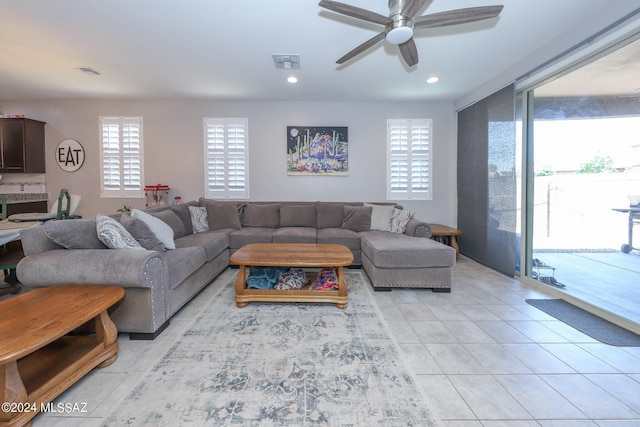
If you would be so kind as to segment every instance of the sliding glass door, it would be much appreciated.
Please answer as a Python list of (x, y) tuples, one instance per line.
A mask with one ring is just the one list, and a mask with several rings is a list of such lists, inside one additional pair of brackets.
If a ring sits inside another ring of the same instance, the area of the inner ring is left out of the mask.
[(526, 143), (527, 167), (525, 274), (543, 284), (640, 324), (640, 286), (640, 213), (636, 219), (631, 208), (640, 202), (640, 40), (631, 40), (559, 77), (519, 94), (522, 100)]

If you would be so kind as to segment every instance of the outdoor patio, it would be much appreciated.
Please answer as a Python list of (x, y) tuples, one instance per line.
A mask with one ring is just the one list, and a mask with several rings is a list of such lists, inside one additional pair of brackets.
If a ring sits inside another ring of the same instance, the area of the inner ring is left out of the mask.
[(566, 287), (557, 289), (591, 304), (640, 324), (640, 252), (636, 251), (626, 254), (621, 252), (557, 251), (534, 252), (534, 258), (556, 269), (533, 269), (535, 273), (548, 275), (555, 274), (554, 278)]
[[(534, 275), (546, 275), (565, 285), (560, 291), (640, 325), (640, 250), (633, 250), (629, 253), (622, 253), (621, 246), (629, 243), (629, 215), (614, 209), (629, 207), (629, 194), (640, 192), (640, 182), (637, 171), (628, 171), (624, 173), (594, 174), (577, 174), (536, 177), (536, 197), (533, 248), (533, 258), (554, 268), (533, 268)], [(640, 225), (634, 225), (633, 248), (640, 248)]]

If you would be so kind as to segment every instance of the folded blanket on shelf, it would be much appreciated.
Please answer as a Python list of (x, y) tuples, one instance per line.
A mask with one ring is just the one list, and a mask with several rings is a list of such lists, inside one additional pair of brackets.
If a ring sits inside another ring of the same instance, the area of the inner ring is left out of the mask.
[(276, 285), (275, 284), (275, 289), (282, 290), (299, 290), (304, 286), (309, 283), (309, 279), (306, 273), (301, 269), (293, 269), (281, 274)]
[(288, 268), (278, 267), (252, 267), (249, 275), (247, 279), (247, 287), (251, 289), (272, 289), (278, 281), (280, 275), (288, 270)]
[(336, 271), (334, 268), (327, 268), (320, 271), (313, 286), (312, 285), (312, 290), (327, 291), (331, 291), (338, 290), (339, 284)]

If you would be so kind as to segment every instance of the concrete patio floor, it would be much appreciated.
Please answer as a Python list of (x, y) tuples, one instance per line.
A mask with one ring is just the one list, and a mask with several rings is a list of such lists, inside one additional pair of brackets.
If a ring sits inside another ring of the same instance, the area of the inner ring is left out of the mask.
[[(555, 268), (555, 279), (565, 285), (565, 289), (553, 288), (629, 320), (640, 325), (640, 252), (636, 251), (627, 254), (620, 252), (547, 251), (534, 252), (534, 257), (546, 264)], [(551, 269), (540, 269), (539, 273), (551, 275)], [(539, 271), (534, 268), (534, 272)]]

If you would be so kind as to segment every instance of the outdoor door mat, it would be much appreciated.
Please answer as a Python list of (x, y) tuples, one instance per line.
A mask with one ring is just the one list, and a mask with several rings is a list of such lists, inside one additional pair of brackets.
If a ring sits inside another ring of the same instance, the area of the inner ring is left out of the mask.
[(527, 299), (526, 302), (591, 337), (603, 343), (615, 346), (628, 346), (633, 347), (640, 346), (640, 335), (634, 333), (569, 303), (561, 299)]

